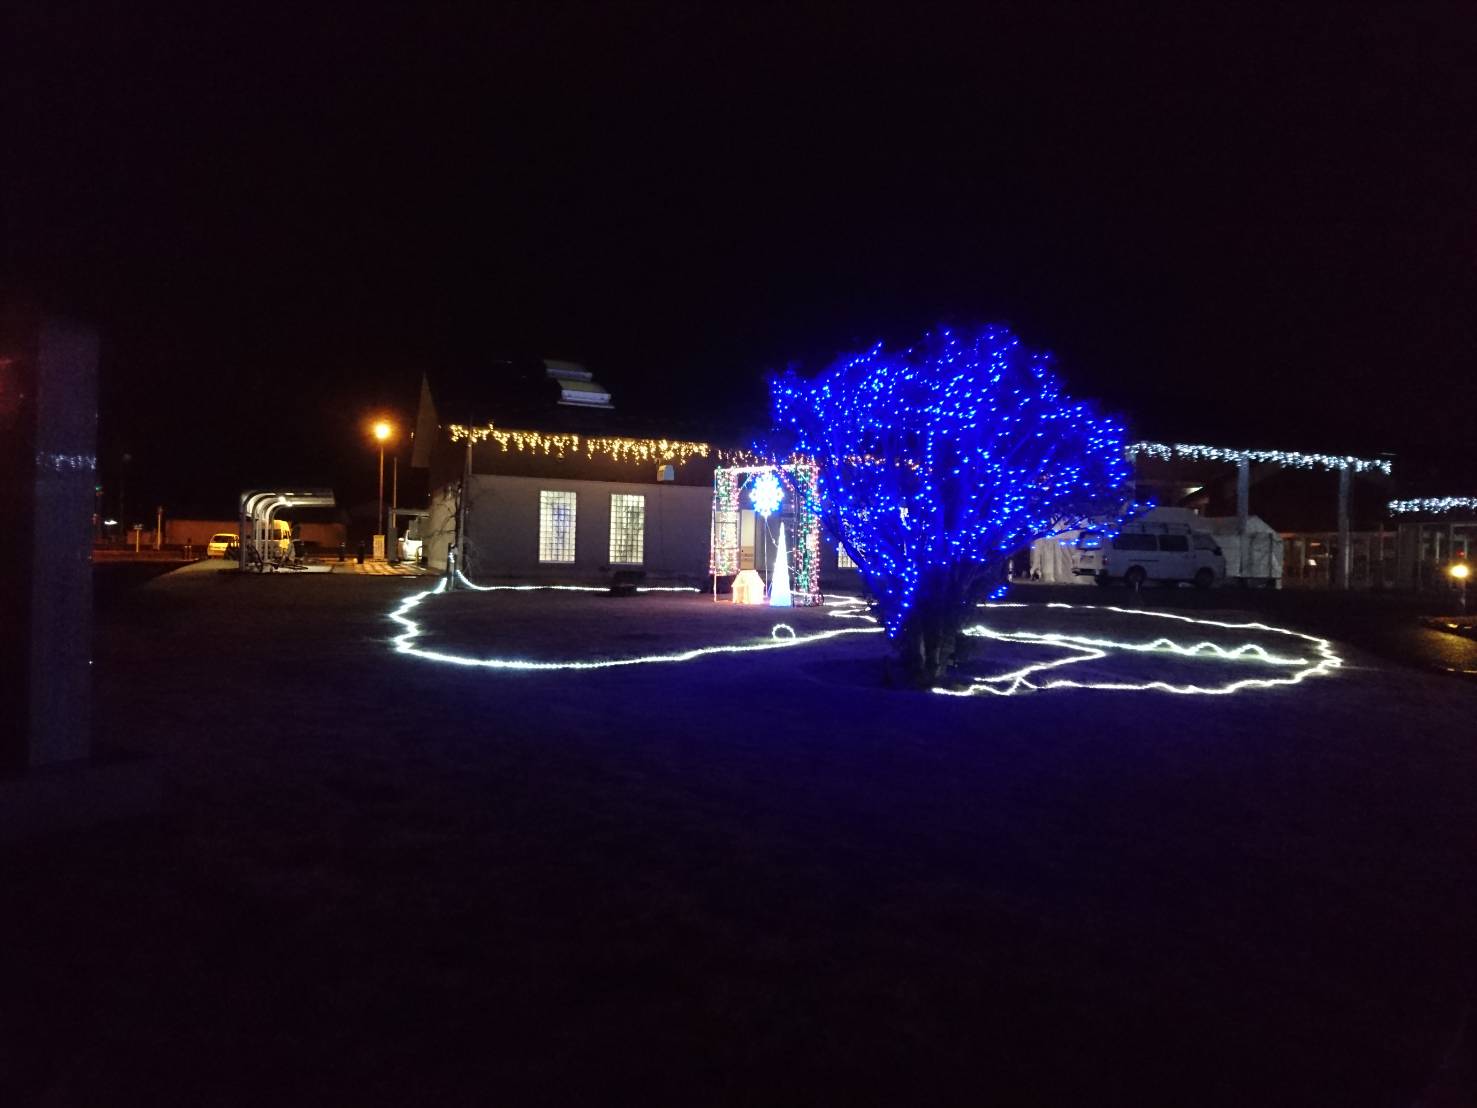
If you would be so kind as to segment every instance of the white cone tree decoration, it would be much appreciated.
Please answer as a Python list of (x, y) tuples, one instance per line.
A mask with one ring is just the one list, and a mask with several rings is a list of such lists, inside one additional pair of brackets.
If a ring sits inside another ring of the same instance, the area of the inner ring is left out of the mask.
[(784, 526), (783, 521), (780, 526), (775, 562), (771, 581), (769, 605), (773, 607), (792, 607), (792, 599), (789, 568)]

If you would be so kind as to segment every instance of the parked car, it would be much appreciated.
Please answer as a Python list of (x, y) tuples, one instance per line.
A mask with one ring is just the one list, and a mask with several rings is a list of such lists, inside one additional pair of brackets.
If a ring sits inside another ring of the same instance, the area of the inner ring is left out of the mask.
[(228, 557), (228, 551), (234, 549), (238, 543), (238, 536), (234, 533), (218, 533), (211, 536), (206, 548), (206, 556), (211, 558), (218, 557)]
[(1099, 585), (1106, 586), (1119, 580), (1135, 588), (1151, 581), (1171, 586), (1187, 581), (1202, 589), (1209, 588), (1225, 579), (1226, 563), (1222, 551), (1211, 534), (1193, 529), (1186, 524), (1136, 521), (1124, 525), (1116, 534), (1088, 530), (1080, 536), (1073, 569), (1074, 576), (1092, 576)]

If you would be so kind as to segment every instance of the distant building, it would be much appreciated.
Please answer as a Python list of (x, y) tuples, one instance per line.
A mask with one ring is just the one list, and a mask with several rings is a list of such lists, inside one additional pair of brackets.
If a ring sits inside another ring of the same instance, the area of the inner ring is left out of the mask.
[[(765, 572), (778, 523), (786, 523), (792, 581), (818, 571), (819, 592), (856, 589), (861, 583), (855, 565), (822, 533), (817, 546), (805, 541), (810, 520), (795, 519), (793, 499), (770, 517), (758, 518), (746, 502), (734, 507), (735, 490), (752, 478), (751, 460), (737, 444), (719, 445), (677, 428), (653, 428), (618, 411), (611, 394), (582, 365), (559, 361), (512, 362), (475, 392), (424, 379), (417, 415), (411, 464), (429, 472), (430, 506), (409, 522), (407, 538), (421, 540), (426, 564), (441, 571), (465, 524), (465, 571), (475, 580), (605, 582), (622, 569), (695, 584), (750, 568)], [(1440, 566), (1477, 545), (1477, 524), (1450, 518), (1403, 519), (1398, 533), (1386, 506), (1393, 491), (1391, 459), (1163, 443), (1137, 443), (1132, 447), (1137, 498), (1196, 512), (1224, 545), (1250, 544), (1269, 527), (1283, 539), (1284, 572), (1279, 579), (1291, 585), (1361, 588), (1419, 587), (1438, 578)]]
[[(559, 582), (607, 582), (619, 571), (642, 573), (648, 578), (701, 584), (709, 580), (715, 533), (715, 469), (742, 453), (672, 431), (653, 433), (618, 415), (610, 393), (575, 363), (550, 361), (516, 368), (482, 396), (464, 396), (428, 379), (423, 381), (411, 465), (430, 470), (430, 509), (410, 526), (431, 569), (444, 570), (462, 524), (458, 509), (465, 509), (465, 572), (476, 581), (507, 579)], [(831, 581), (855, 588), (854, 567), (837, 578), (837, 551), (822, 541), (820, 572)], [(746, 568), (763, 567), (763, 543), (757, 553), (752, 525), (739, 552)]]

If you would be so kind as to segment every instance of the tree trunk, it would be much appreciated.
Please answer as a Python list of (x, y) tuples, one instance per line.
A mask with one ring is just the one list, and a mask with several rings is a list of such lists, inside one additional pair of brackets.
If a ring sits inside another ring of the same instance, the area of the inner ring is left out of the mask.
[(898, 657), (906, 684), (919, 688), (933, 687), (945, 679), (956, 660), (959, 625), (958, 612), (948, 613), (920, 613), (909, 619), (897, 641)]
[(904, 683), (914, 688), (931, 688), (947, 680), (950, 671), (967, 652), (970, 641), (961, 635), (962, 627), (977, 615), (975, 603), (998, 583), (1001, 568), (997, 565), (963, 567), (938, 574), (919, 590), (919, 601), (905, 622), (895, 643)]

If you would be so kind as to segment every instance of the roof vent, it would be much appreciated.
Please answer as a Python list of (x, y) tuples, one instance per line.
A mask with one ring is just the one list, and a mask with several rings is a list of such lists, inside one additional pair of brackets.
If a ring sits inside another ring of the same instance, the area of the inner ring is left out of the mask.
[(609, 391), (593, 379), (593, 374), (577, 363), (553, 360), (545, 360), (546, 375), (560, 386), (561, 394), (558, 404), (562, 405), (595, 409), (614, 409)]

